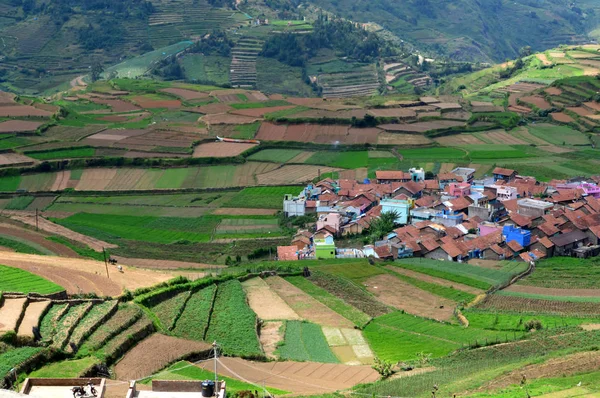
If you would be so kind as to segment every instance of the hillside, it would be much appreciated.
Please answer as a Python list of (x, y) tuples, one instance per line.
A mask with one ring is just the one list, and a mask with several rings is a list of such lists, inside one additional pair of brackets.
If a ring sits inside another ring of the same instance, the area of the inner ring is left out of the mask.
[(578, 7), (573, 4), (581, 3), (564, 0), (553, 1), (501, 0), (488, 1), (466, 0), (450, 1), (432, 0), (413, 0), (398, 2), (382, 0), (366, 2), (351, 0), (341, 2), (336, 0), (313, 1), (313, 3), (340, 16), (362, 22), (372, 22), (382, 26), (403, 39), (435, 53), (442, 53), (455, 60), (496, 62), (515, 57), (521, 47), (530, 46), (535, 50), (542, 50), (562, 44), (578, 43), (585, 39), (586, 31), (593, 29), (597, 23), (595, 13), (589, 12), (595, 6), (592, 0)]

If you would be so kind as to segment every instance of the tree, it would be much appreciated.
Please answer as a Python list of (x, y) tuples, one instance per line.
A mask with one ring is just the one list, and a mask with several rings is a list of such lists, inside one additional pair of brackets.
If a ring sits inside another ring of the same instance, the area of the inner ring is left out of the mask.
[(532, 54), (532, 50), (531, 46), (525, 46), (520, 49), (520, 57), (526, 57)]
[(92, 63), (91, 68), (91, 78), (92, 82), (95, 82), (100, 79), (101, 74), (104, 72), (104, 68), (100, 62), (96, 60)]
[(393, 366), (392, 362), (375, 357), (374, 359), (374, 363), (371, 367), (378, 372), (383, 378), (387, 378), (393, 374)]
[(378, 219), (375, 219), (370, 225), (369, 230), (372, 241), (377, 241), (382, 239), (382, 238), (393, 230), (396, 224), (396, 221), (399, 217), (399, 213), (395, 210), (393, 211), (383, 212)]

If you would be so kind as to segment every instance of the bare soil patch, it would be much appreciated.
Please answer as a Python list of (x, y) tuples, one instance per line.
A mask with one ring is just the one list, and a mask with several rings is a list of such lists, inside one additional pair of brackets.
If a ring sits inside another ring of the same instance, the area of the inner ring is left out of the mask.
[(341, 327), (352, 328), (353, 324), (348, 320), (330, 309), (300, 289), (279, 277), (270, 277), (265, 281), (269, 287), (279, 295), (289, 306), (293, 310), (303, 319), (322, 325), (336, 327)]
[(179, 88), (166, 88), (159, 91), (175, 95), (184, 99), (185, 100), (191, 100), (205, 98), (209, 98), (209, 94), (205, 92), (200, 92), (192, 90), (185, 89)]
[(210, 269), (223, 268), (226, 266), (208, 264), (188, 262), (169, 260), (142, 259), (136, 258), (128, 258), (117, 256), (111, 256), (117, 260), (119, 264), (135, 267), (159, 270), (193, 269)]
[(4, 153), (0, 155), (0, 166), (15, 165), (30, 165), (36, 163), (36, 160), (33, 159), (24, 155), (19, 154), (15, 153)]
[(159, 334), (155, 334), (145, 339), (128, 352), (115, 366), (115, 371), (118, 378), (124, 380), (132, 380), (151, 375), (162, 369), (171, 363), (177, 360), (193, 353), (199, 353), (211, 350), (212, 346), (206, 343), (178, 338)]
[(300, 318), (281, 297), (276, 294), (262, 278), (253, 278), (243, 282), (242, 285), (246, 293), (250, 307), (257, 315), (260, 319), (267, 320), (296, 320)]
[(14, 105), (12, 106), (0, 106), (0, 117), (25, 117), (29, 116), (46, 117), (50, 117), (53, 113), (48, 111), (31, 106), (27, 105)]
[(13, 104), (15, 103), (14, 99), (16, 95), (8, 92), (0, 91), (0, 105), (6, 105)]
[(75, 258), (81, 257), (76, 252), (69, 248), (58, 243), (45, 239), (46, 235), (16, 226), (10, 224), (2, 223), (0, 226), (0, 234), (11, 236), (34, 243), (43, 247), (60, 256)]
[(0, 123), (0, 133), (6, 133), (27, 132), (34, 131), (44, 123), (40, 122), (32, 121), (14, 120), (10, 120)]
[(82, 190), (101, 191), (105, 189), (111, 181), (111, 180), (115, 178), (117, 171), (116, 169), (85, 169), (76, 187), (77, 190)]
[(40, 319), (41, 315), (45, 312), (46, 308), (52, 303), (49, 299), (44, 301), (34, 302), (30, 302), (26, 309), (25, 314), (17, 332), (18, 336), (29, 337), (34, 338), (33, 329), (34, 327), (37, 328), (39, 327)]
[(466, 124), (463, 122), (451, 120), (440, 120), (438, 121), (434, 121), (420, 122), (408, 124), (388, 124), (380, 125), (379, 127), (387, 131), (408, 132), (419, 133), (423, 133), (431, 130), (435, 130), (453, 127), (463, 126)]
[(334, 168), (328, 167), (309, 165), (285, 165), (279, 168), (257, 175), (257, 179), (258, 185), (268, 185), (289, 184), (304, 183), (310, 181), (318, 176), (320, 170), (321, 174), (339, 170)]
[(214, 142), (212, 143), (206, 143), (198, 145), (194, 149), (193, 156), (194, 158), (209, 157), (233, 157), (237, 156), (256, 145), (257, 144), (243, 143), (219, 142)]
[(0, 333), (11, 331), (15, 331), (24, 306), (27, 301), (27, 298), (18, 298), (16, 299), (5, 299), (0, 310)]
[(525, 96), (520, 98), (520, 100), (528, 104), (534, 105), (538, 108), (544, 110), (549, 109), (553, 106), (552, 105), (546, 101), (543, 97), (536, 95), (532, 96)]
[(376, 117), (387, 117), (408, 118), (412, 118), (416, 117), (416, 112), (409, 108), (389, 108), (385, 109), (372, 109), (367, 112)]
[(442, 145), (447, 146), (473, 145), (486, 144), (478, 138), (472, 134), (458, 134), (460, 135), (445, 136), (433, 139)]
[(514, 292), (536, 294), (551, 296), (572, 297), (600, 297), (600, 289), (566, 289), (548, 288), (524, 285), (512, 285), (503, 290)]
[(375, 295), (379, 300), (385, 304), (412, 314), (442, 321), (450, 319), (453, 315), (455, 303), (417, 288), (391, 275), (385, 274), (369, 278), (365, 283), (369, 292)]
[(560, 88), (554, 87), (549, 87), (544, 90), (547, 94), (554, 96), (557, 96), (562, 94), (562, 90)]
[(405, 269), (398, 267), (390, 266), (385, 267), (391, 271), (413, 278), (421, 280), (425, 282), (432, 283), (442, 286), (451, 287), (458, 290), (477, 295), (482, 293), (485, 291), (473, 287), (439, 278), (431, 276), (410, 270)]
[[(353, 366), (338, 364), (328, 364), (309, 362), (294, 362), (290, 361), (274, 362), (257, 362), (245, 360), (238, 358), (225, 358), (220, 359), (222, 375), (236, 378), (240, 376), (253, 383), (260, 385), (264, 384), (276, 388), (302, 395), (324, 393), (348, 389), (358, 384), (373, 382), (379, 380), (379, 374), (369, 366)], [(207, 370), (211, 369), (212, 363), (197, 365)]]
[(580, 116), (587, 116), (592, 115), (595, 113), (594, 112), (585, 107), (569, 107), (568, 110), (573, 112)]
[(487, 297), (485, 301), (477, 306), (480, 308), (504, 311), (534, 312), (577, 315), (581, 314), (594, 315), (600, 314), (600, 309), (596, 303), (582, 302), (571, 302), (551, 300), (542, 300), (500, 295), (495, 294)]
[(545, 66), (549, 66), (553, 64), (547, 57), (544, 53), (539, 53), (535, 55), (543, 64)]
[(70, 180), (71, 171), (69, 170), (64, 170), (56, 173), (56, 178), (51, 188), (51, 191), (61, 191), (67, 188)]
[(574, 122), (574, 119), (570, 116), (562, 112), (557, 112), (559, 113), (552, 113), (550, 114), (553, 120), (564, 123), (567, 123)]
[(378, 143), (384, 145), (426, 145), (432, 142), (429, 138), (419, 134), (406, 134), (396, 133), (380, 132), (378, 136)]
[(507, 133), (506, 131), (502, 130), (494, 130), (481, 135), (495, 144), (510, 145), (527, 145), (527, 142), (520, 139)]
[(269, 107), (261, 108), (246, 109), (234, 110), (229, 113), (245, 116), (254, 117), (263, 117), (265, 114), (279, 111), (294, 108), (293, 104), (286, 106)]
[(141, 96), (137, 96), (132, 99), (141, 107), (145, 109), (155, 109), (162, 108), (173, 109), (177, 109), (181, 107), (181, 100), (154, 100), (146, 98)]
[(283, 325), (283, 321), (271, 321), (263, 323), (262, 328), (261, 326), (260, 341), (261, 345), (267, 357), (273, 359), (278, 359), (277, 355), (274, 354), (280, 342), (283, 341), (284, 337), (280, 331)]

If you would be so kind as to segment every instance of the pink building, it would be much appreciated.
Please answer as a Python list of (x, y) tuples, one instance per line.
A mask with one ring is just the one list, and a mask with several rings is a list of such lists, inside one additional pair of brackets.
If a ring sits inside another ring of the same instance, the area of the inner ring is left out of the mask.
[(317, 222), (317, 231), (322, 229), (326, 226), (333, 228), (338, 234), (340, 230), (342, 218), (340, 214), (334, 213), (328, 213), (330, 214), (320, 216)]
[(468, 183), (461, 182), (463, 183), (451, 183), (446, 186), (446, 192), (451, 196), (458, 197), (462, 197), (467, 196), (471, 194), (471, 185)]
[(495, 223), (487, 222), (483, 222), (478, 225), (479, 231), (479, 236), (485, 236), (500, 231), (502, 231), (502, 226), (499, 225)]
[(576, 187), (583, 190), (585, 195), (592, 196), (595, 198), (600, 198), (600, 187), (594, 184), (587, 183), (583, 183), (580, 185)]

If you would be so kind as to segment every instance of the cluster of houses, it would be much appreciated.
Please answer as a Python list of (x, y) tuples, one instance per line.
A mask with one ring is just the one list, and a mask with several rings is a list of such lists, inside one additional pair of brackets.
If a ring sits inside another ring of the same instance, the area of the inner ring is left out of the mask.
[[(554, 180), (544, 184), (532, 177), (520, 176), (515, 169), (495, 168), (491, 176), (479, 179), (474, 178), (476, 170), (459, 166), (449, 173), (438, 174), (435, 179), (425, 179), (424, 169), (411, 169), (407, 171), (377, 171), (375, 181), (367, 179), (363, 181), (325, 179), (315, 184), (310, 184), (297, 195), (285, 195), (282, 209), (288, 217), (316, 214), (317, 222), (311, 230), (299, 230), (290, 245), (278, 247), (278, 259), (283, 260), (362, 257), (389, 259), (417, 257), (463, 262), (475, 258), (495, 260), (512, 259), (531, 262), (554, 256), (574, 256), (586, 258), (600, 253), (600, 177)], [(396, 223), (398, 227), (382, 240), (360, 248), (338, 248), (335, 240), (360, 234), (369, 229), (371, 223), (383, 213), (391, 211), (397, 214)]]

